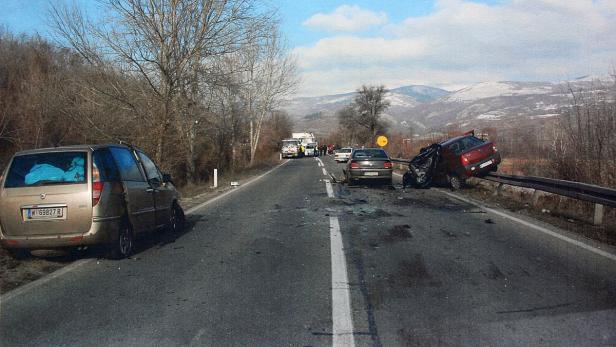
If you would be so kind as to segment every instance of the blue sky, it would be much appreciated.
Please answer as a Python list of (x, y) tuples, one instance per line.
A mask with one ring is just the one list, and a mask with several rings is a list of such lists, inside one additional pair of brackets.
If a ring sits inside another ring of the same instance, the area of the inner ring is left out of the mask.
[[(399, 21), (409, 16), (416, 16), (428, 14), (434, 7), (434, 0), (412, 0), (362, 1), (312, 0), (297, 1), (279, 0), (265, 0), (264, 2), (277, 9), (281, 20), (282, 28), (292, 46), (312, 43), (324, 36), (322, 31), (307, 28), (301, 25), (308, 17), (320, 12), (329, 12), (342, 5), (353, 4), (365, 9), (376, 11), (386, 11), (392, 20)], [(31, 34), (37, 32), (46, 37), (49, 33), (46, 22), (46, 11), (51, 0), (0, 0), (0, 4), (3, 9), (0, 19), (0, 23), (8, 27), (12, 32)], [(78, 5), (87, 7), (90, 13), (96, 13), (96, 0), (77, 0)]]
[(303, 45), (312, 43), (321, 38), (325, 37), (326, 33), (322, 30), (306, 27), (302, 25), (305, 20), (318, 13), (325, 13), (330, 12), (343, 5), (355, 5), (367, 10), (376, 11), (385, 11), (392, 21), (400, 21), (410, 16), (418, 16), (427, 14), (431, 12), (434, 6), (434, 1), (430, 0), (400, 0), (378, 1), (344, 1), (330, 0), (298, 1), (272, 0), (272, 5), (278, 8), (282, 23), (281, 22), (284, 31), (292, 45)]
[[(302, 1), (262, 0), (262, 2), (278, 8), (282, 29), (286, 36), (292, 53), (297, 57), (303, 82), (299, 91), (299, 95), (320, 95), (351, 91), (363, 84), (384, 84), (388, 87), (416, 84), (432, 85), (452, 90), (483, 81), (513, 80), (528, 81), (561, 81), (584, 75), (607, 75), (616, 65), (616, 0), (420, 0), (356, 1), (320, 0)], [(48, 0), (0, 0), (0, 23), (16, 33), (50, 35), (45, 20)], [(94, 1), (77, 0), (81, 5), (89, 8), (91, 13), (99, 13)]]

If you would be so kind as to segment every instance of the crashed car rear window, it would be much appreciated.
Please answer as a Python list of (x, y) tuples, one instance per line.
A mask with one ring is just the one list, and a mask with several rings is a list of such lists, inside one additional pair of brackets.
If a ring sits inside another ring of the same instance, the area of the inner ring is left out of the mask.
[(365, 149), (363, 150), (358, 150), (354, 152), (353, 157), (356, 158), (388, 158), (387, 154), (383, 150), (375, 149)]
[(86, 183), (86, 152), (50, 152), (16, 156), (13, 160), (5, 182), (5, 188), (15, 188), (33, 186), (61, 184), (75, 184)]

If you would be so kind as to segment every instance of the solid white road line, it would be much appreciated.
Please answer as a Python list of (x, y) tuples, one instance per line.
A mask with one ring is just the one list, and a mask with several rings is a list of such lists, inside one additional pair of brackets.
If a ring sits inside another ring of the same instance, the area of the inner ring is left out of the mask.
[[(74, 262), (73, 263), (42, 277), (36, 280), (13, 290), (0, 296), (0, 309), (1, 311), (2, 303), (7, 303), (7, 301), (44, 284), (50, 281), (74, 270), (88, 263), (92, 262), (97, 259), (89, 258), (91, 259), (81, 259)], [(287, 160), (259, 176), (251, 179), (240, 186), (213, 198), (186, 211), (185, 214), (189, 215), (202, 208), (232, 193), (257, 181), (263, 177), (269, 174), (283, 165), (289, 162), (288, 158)]]
[(333, 327), (332, 331), (333, 335), (332, 345), (336, 347), (339, 346), (355, 346), (353, 332), (353, 323), (351, 313), (350, 289), (348, 281), (347, 266), (344, 251), (342, 236), (340, 230), (339, 222), (337, 217), (330, 217), (330, 233), (331, 255), (332, 277), (332, 315)]
[(548, 229), (508, 214), (482, 205), (478, 203), (455, 194), (440, 190), (439, 191), (451, 197), (478, 207), (486, 211), (518, 223), (556, 238), (581, 248), (614, 261), (616, 261), (616, 255), (602, 250), (577, 240), (568, 237)]
[(316, 159), (319, 163), (319, 166), (323, 167), (324, 165), (321, 159), (320, 158), (316, 158)]
[(330, 180), (324, 180), (325, 182), (327, 194), (329, 198), (333, 198), (335, 197), (333, 192), (333, 188), (331, 183)]
[(325, 168), (322, 168), (323, 175), (328, 176), (328, 174)]

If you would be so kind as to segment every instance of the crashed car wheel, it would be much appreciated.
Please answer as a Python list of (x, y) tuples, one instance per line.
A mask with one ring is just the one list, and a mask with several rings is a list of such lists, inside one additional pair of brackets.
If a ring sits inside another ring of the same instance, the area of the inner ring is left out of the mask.
[(455, 175), (448, 175), (448, 180), (451, 190), (455, 191), (459, 190), (463, 188), (465, 184), (465, 180)]
[(413, 188), (417, 186), (417, 183), (415, 178), (413, 174), (409, 171), (405, 172), (402, 178), (403, 188), (409, 187), (413, 187)]

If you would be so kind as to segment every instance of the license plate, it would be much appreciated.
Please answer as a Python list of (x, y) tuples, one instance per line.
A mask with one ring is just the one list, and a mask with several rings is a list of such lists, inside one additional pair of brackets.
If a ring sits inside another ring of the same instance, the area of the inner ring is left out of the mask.
[(365, 172), (364, 175), (367, 176), (378, 176), (378, 172)]
[(492, 164), (493, 162), (494, 161), (490, 160), (486, 162), (485, 162), (481, 164), (480, 163), (480, 168), (483, 168)]
[(26, 209), (26, 218), (30, 220), (37, 219), (65, 219), (64, 208), (62, 207), (54, 207), (52, 208), (34, 208)]

